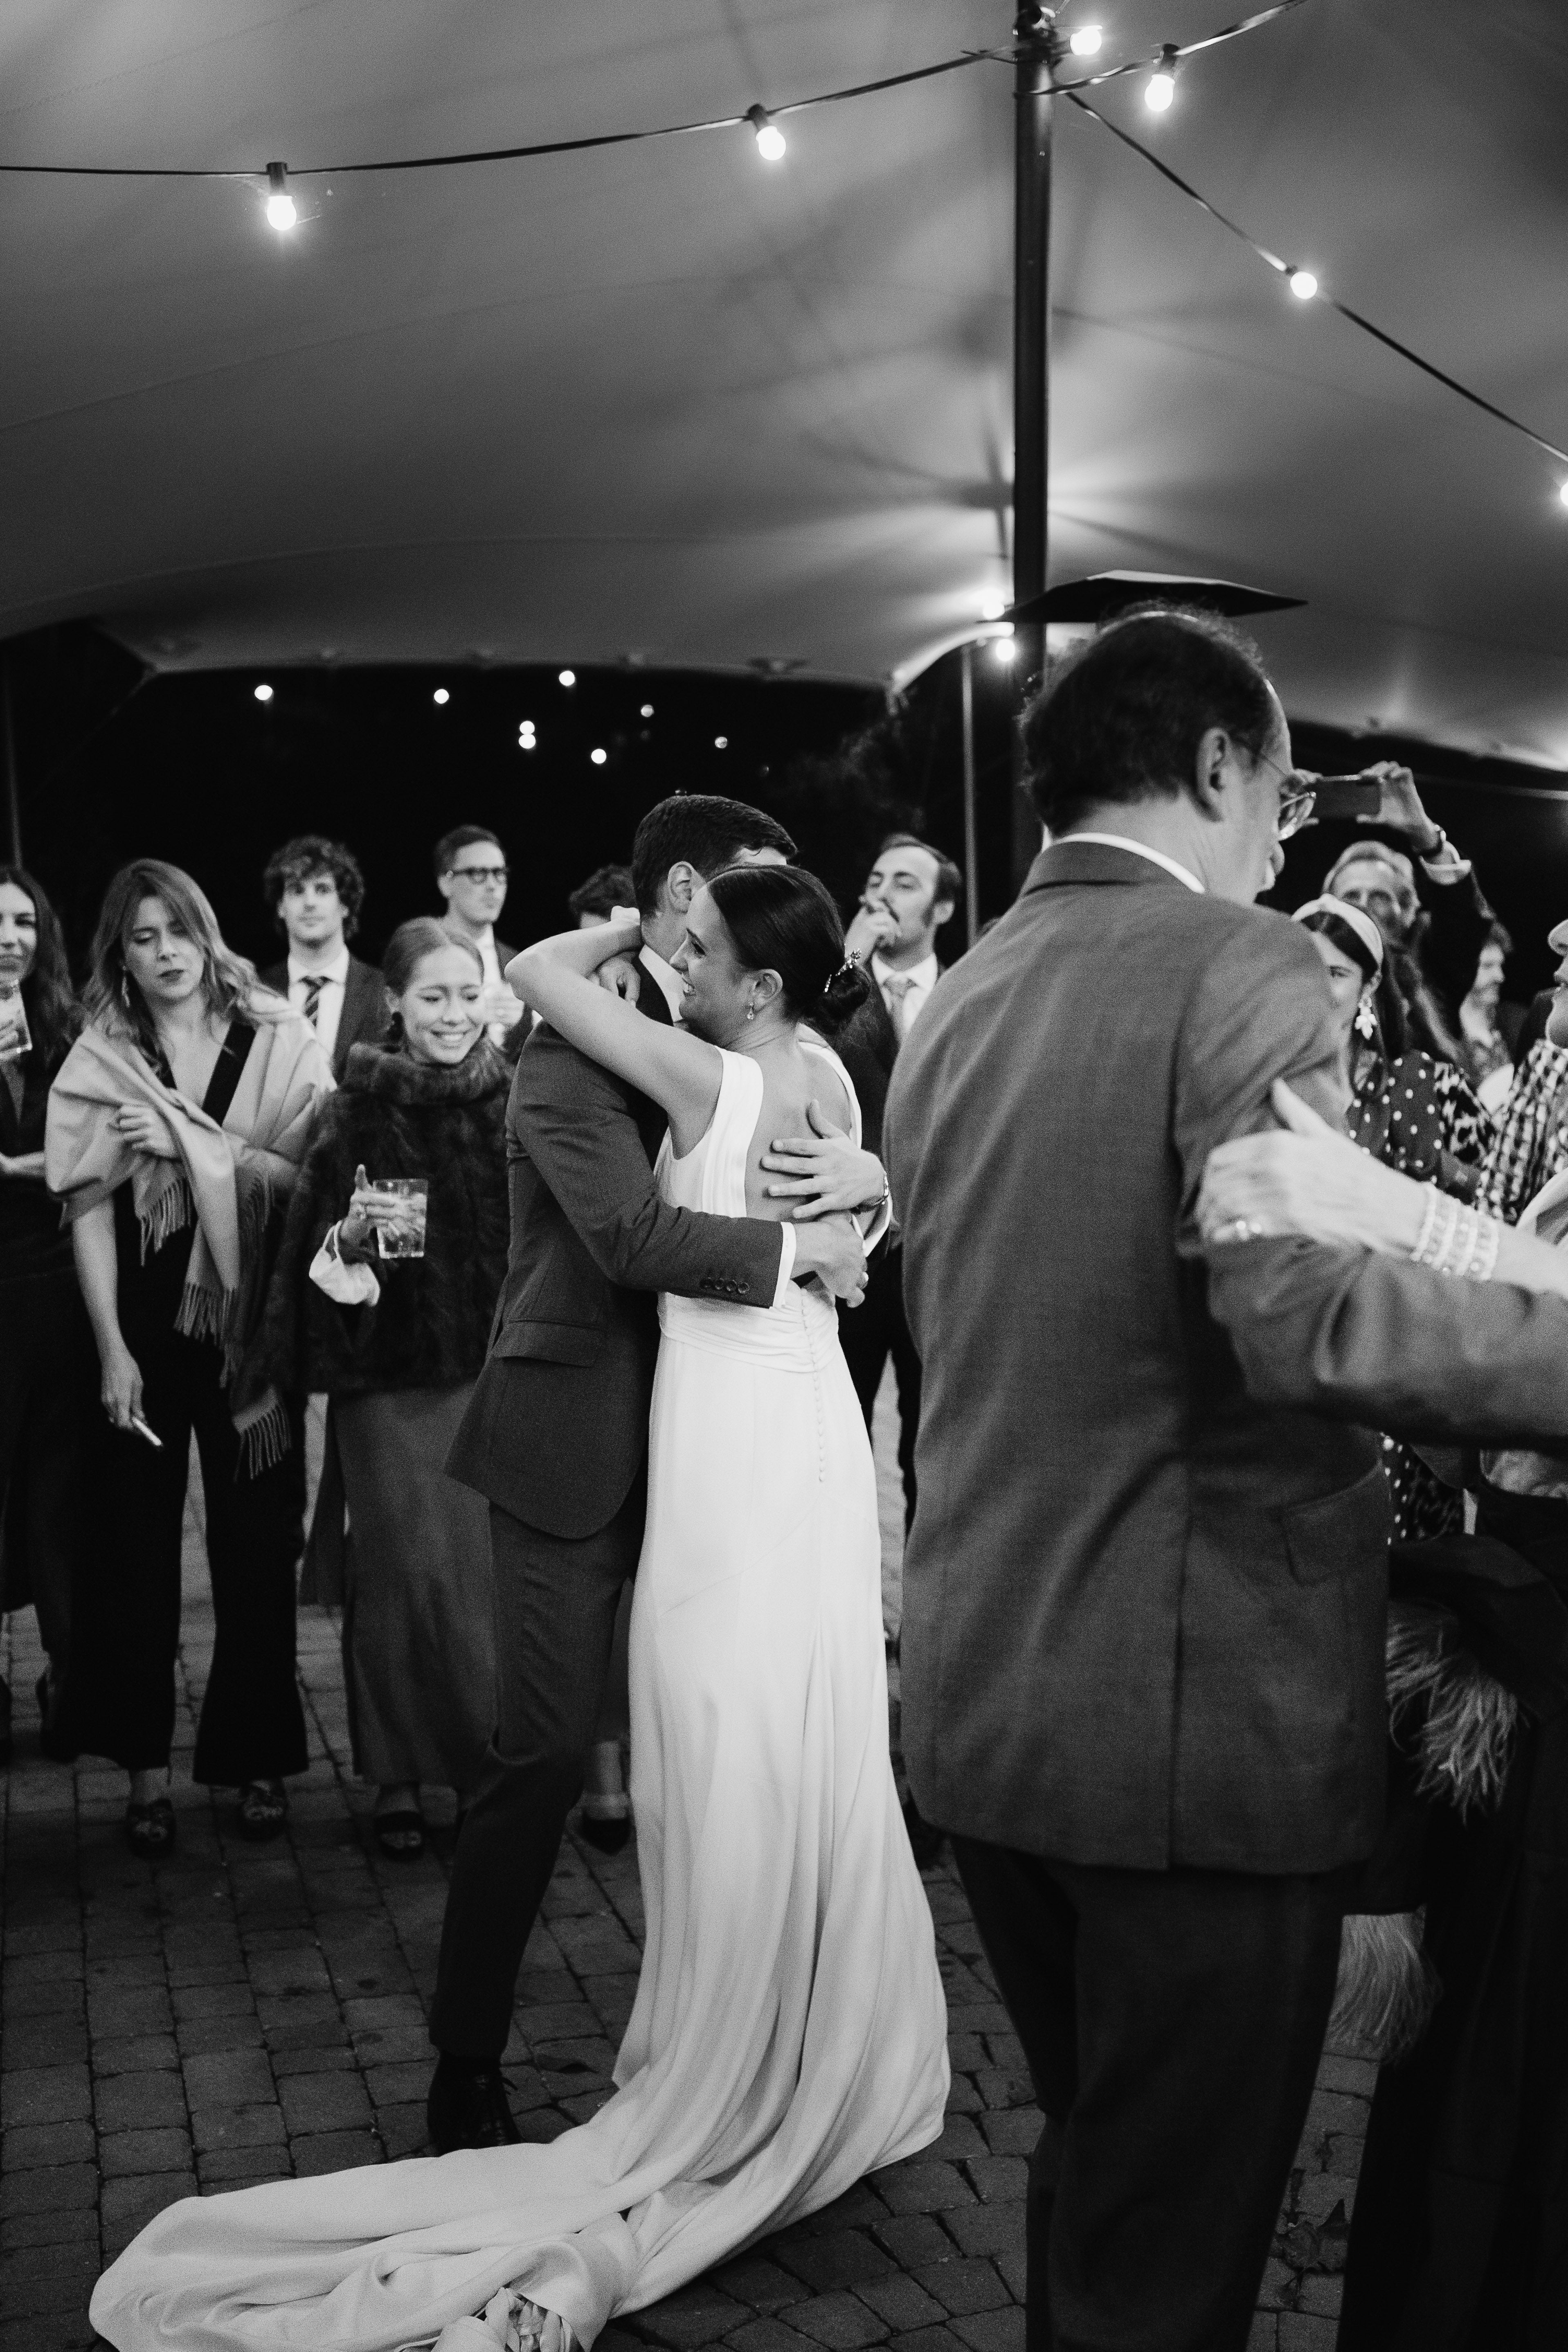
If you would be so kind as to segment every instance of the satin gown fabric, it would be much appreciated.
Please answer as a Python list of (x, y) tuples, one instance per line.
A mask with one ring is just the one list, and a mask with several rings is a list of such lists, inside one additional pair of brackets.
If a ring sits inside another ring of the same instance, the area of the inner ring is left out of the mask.
[[(585, 2345), (615, 2314), (649, 2305), (759, 2236), (825, 2206), (869, 2171), (913, 2153), (940, 2136), (948, 2086), (944, 2009), (929, 1909), (901, 1822), (889, 1762), (874, 1467), (828, 1300), (796, 1285), (783, 1307), (763, 1309), (666, 1297), (651, 1422), (649, 1505), (631, 1626), (633, 1795), (648, 1933), (638, 1991), (606, 2106), (550, 2145), (468, 2152), (182, 2201), (157, 2218), (100, 2281), (90, 2315), (118, 2352), (384, 2352), (430, 2342), (510, 2282), (565, 2317)], [(659, 1189), (673, 1202), (743, 1216), (746, 1152), (763, 1105), (762, 1072), (749, 1057), (725, 1054), (720, 1100), (708, 1135), (683, 1160), (661, 1152)]]

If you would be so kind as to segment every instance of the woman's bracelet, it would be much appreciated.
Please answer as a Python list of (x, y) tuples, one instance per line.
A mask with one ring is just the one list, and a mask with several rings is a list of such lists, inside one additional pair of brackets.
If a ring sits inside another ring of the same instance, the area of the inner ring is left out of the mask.
[(1441, 1274), (1481, 1282), (1493, 1278), (1500, 1241), (1500, 1221), (1462, 1204), (1428, 1184), (1426, 1202), (1418, 1239), (1411, 1253), (1412, 1259)]

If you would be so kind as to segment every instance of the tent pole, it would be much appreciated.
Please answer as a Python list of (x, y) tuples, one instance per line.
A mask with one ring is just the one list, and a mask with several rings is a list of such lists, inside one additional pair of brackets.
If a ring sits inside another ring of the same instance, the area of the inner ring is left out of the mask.
[(14, 727), (10, 660), (7, 653), (0, 652), (0, 728), (3, 731), (8, 807), (11, 861), (19, 866), (24, 863), (20, 808), (20, 793)]
[[(1015, 605), (1042, 595), (1047, 586), (1050, 351), (1049, 271), (1054, 69), (1058, 46), (1048, 9), (1025, 4), (1016, 19), (1014, 394), (1013, 589)], [(1012, 768), (1011, 893), (1016, 892), (1039, 845), (1039, 828), (1023, 792), (1023, 750), (1016, 735)], [(1045, 625), (1017, 624), (1013, 674), (1020, 710), (1044, 667)]]
[(964, 865), (967, 946), (973, 947), (980, 927), (975, 744), (973, 717), (973, 643), (966, 640), (962, 648), (961, 660)]

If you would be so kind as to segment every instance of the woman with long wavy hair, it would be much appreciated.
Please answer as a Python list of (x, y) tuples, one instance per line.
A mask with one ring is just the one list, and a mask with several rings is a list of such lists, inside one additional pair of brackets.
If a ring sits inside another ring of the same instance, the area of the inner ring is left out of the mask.
[(268, 1252), (331, 1076), (312, 1027), (258, 983), (252, 965), (226, 947), (211, 906), (192, 877), (161, 860), (141, 859), (110, 882), (94, 940), (85, 1027), (57, 1077), (49, 1101), (45, 1161), (50, 1189), (63, 1199), (83, 1298), (98, 1349), (105, 1430), (93, 1500), (102, 1517), (83, 1581), (62, 1728), (75, 1747), (111, 1757), (132, 1776), (125, 1829), (134, 1851), (154, 1859), (172, 1846), (175, 1822), (167, 1790), (179, 1626), (181, 1539), (191, 1434), (201, 1456), (216, 1634), (193, 1762), (195, 1781), (239, 1789), (241, 1831), (257, 1839), (277, 1834), (285, 1822), (284, 1777), (307, 1766), (303, 1719), (295, 1677), (294, 1564), (299, 1538), (300, 1488), (283, 1402), (258, 1378), (249, 1357), (265, 1291)]
[[(75, 1280), (70, 1244), (44, 1182), (44, 1136), (48, 1090), (81, 1024), (60, 925), (44, 888), (23, 866), (0, 864), (0, 1521), (4, 1528), (4, 1580), (0, 1609), (35, 1605), (47, 1664), (37, 1685), (45, 1753), (56, 1753), (54, 1724), (68, 1651), (72, 1573), (81, 1538), (82, 1460), (96, 1389), (94, 1349)], [(9, 1752), (10, 1696), (0, 1682), (0, 1749)]]

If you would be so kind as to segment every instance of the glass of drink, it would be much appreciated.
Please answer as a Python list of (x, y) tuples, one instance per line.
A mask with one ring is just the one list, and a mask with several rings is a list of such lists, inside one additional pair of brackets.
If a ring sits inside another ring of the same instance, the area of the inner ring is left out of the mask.
[(395, 1211), (391, 1220), (376, 1222), (377, 1252), (384, 1260), (424, 1257), (426, 1251), (428, 1179), (423, 1176), (369, 1181), (368, 1191), (391, 1203)]
[(30, 1050), (31, 1041), (24, 1002), (18, 986), (0, 986), (0, 1063), (16, 1059)]

